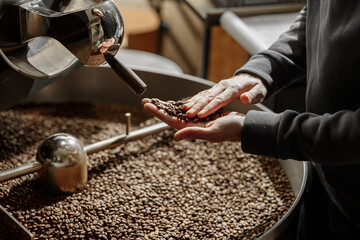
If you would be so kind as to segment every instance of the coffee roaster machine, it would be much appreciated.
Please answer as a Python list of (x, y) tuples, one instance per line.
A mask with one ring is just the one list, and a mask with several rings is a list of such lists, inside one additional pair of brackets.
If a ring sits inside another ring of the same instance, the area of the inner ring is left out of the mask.
[[(23, 1), (8, 1), (9, 5), (2, 7), (0, 29), (0, 112), (14, 105), (23, 103), (62, 102), (95, 102), (120, 103), (126, 105), (141, 105), (141, 99), (145, 97), (175, 100), (190, 96), (213, 85), (210, 81), (184, 74), (144, 68), (140, 66), (129, 68), (118, 59), (116, 55), (121, 43), (124, 28), (120, 13), (115, 4), (111, 0), (97, 1), (84, 0), (68, 1), (64, 5), (61, 1), (49, 0), (27, 0)], [(291, 160), (279, 161), (289, 179), (296, 198), (293, 204), (284, 217), (260, 237), (260, 239), (281, 239), (292, 224), (297, 215), (306, 184), (308, 171), (308, 163)], [(33, 235), (4, 208), (0, 205), (0, 224), (6, 224), (8, 230), (13, 238), (22, 239), (32, 239)], [(271, 111), (262, 105), (244, 105), (235, 101), (229, 105), (227, 109), (245, 113), (250, 110)], [(73, 23), (80, 19), (81, 20), (67, 29), (59, 28), (59, 21), (64, 22), (68, 21)], [(104, 25), (102, 15), (106, 17), (113, 16), (109, 21), (112, 25)], [(153, 128), (150, 132), (140, 133), (140, 137), (153, 133)], [(163, 124), (157, 131), (169, 128)], [(10, 25), (15, 25), (19, 30), (11, 30)], [(110, 44), (101, 45), (109, 40)], [(100, 15), (94, 8), (100, 10)]]

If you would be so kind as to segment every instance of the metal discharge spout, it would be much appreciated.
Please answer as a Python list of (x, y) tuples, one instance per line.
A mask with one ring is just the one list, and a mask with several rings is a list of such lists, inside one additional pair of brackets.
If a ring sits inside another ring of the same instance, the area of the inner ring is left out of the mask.
[(50, 6), (45, 0), (24, 0), (7, 2), (7, 6), (2, 6), (0, 25), (0, 54), (8, 65), (17, 72), (32, 79), (46, 80), (59, 77), (82, 65), (100, 65), (108, 62), (119, 77), (123, 79), (136, 94), (140, 94), (144, 92), (147, 86), (136, 74), (115, 56), (121, 45), (124, 35), (124, 23), (119, 10), (113, 0), (91, 1), (84, 6), (76, 3), (80, 0), (65, 1), (69, 7), (64, 10), (59, 7)]

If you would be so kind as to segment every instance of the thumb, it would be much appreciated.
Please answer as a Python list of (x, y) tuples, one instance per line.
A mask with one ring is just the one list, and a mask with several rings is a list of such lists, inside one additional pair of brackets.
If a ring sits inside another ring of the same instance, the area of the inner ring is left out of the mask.
[(180, 141), (186, 139), (198, 139), (209, 140), (213, 137), (213, 133), (208, 129), (210, 128), (196, 127), (186, 127), (176, 132), (174, 136), (174, 140), (176, 141)]
[(245, 92), (240, 95), (240, 99), (243, 104), (253, 104), (260, 103), (264, 98), (266, 93), (266, 89), (264, 86), (260, 85), (256, 85), (251, 89), (249, 91)]

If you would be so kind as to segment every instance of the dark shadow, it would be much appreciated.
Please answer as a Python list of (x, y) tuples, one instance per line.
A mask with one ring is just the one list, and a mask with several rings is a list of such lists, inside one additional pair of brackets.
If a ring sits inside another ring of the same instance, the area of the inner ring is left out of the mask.
[(64, 200), (69, 194), (51, 192), (44, 188), (40, 181), (36, 179), (31, 179), (33, 180), (28, 180), (22, 181), (17, 185), (12, 188), (9, 193), (0, 199), (0, 205), (5, 206), (10, 206), (7, 208), (10, 208), (9, 212), (12, 212), (21, 210), (40, 209), (46, 206), (52, 205), (54, 203)]

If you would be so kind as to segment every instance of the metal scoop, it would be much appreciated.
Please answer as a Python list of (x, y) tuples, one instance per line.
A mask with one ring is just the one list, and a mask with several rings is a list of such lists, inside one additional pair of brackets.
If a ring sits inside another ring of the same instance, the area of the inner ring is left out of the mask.
[(93, 153), (120, 145), (130, 141), (138, 139), (171, 128), (163, 122), (156, 124), (108, 139), (83, 147), (83, 145), (76, 137), (63, 133), (52, 135), (39, 146), (36, 157), (37, 157), (37, 161), (17, 168), (5, 171), (0, 173), (0, 183), (27, 174), (38, 171), (38, 176), (47, 187), (52, 191), (58, 191), (68, 193), (72, 193), (80, 190), (85, 187), (87, 180), (87, 154)]
[(85, 5), (77, 4), (78, 0), (63, 1), (69, 5), (65, 12), (58, 6), (56, 7), (44, 4), (50, 1), (40, 0), (21, 0), (5, 7), (0, 24), (0, 54), (11, 67), (18, 72), (33, 79), (46, 79), (58, 77), (69, 71), (82, 65), (99, 65), (107, 62), (121, 78), (125, 80), (133, 91), (137, 94), (143, 93), (146, 88), (146, 84), (129, 68), (119, 60), (115, 56), (121, 45), (124, 35), (124, 24), (119, 10), (114, 2), (110, 0), (87, 0)]

